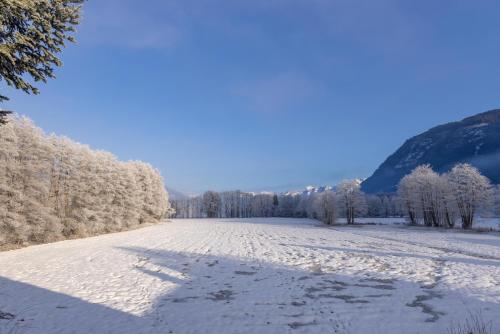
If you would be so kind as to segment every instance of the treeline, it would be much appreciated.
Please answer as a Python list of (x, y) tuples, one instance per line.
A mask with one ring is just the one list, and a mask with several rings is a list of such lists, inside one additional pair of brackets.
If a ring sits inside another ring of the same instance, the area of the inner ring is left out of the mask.
[(428, 165), (419, 166), (401, 180), (397, 193), (368, 195), (361, 192), (359, 180), (348, 180), (342, 182), (334, 188), (312, 189), (303, 192), (283, 193), (252, 193), (237, 191), (217, 192), (209, 191), (200, 196), (176, 200), (172, 200), (173, 216), (179, 218), (239, 218), (262, 217), (288, 217), (317, 219), (329, 224), (334, 224), (339, 217), (345, 218), (348, 224), (354, 224), (356, 217), (407, 217), (410, 224), (438, 227), (454, 227), (459, 221), (464, 229), (471, 228), (478, 213), (485, 215), (500, 215), (500, 187), (493, 188), (488, 179), (480, 174), (476, 168), (466, 164), (458, 164), (448, 173), (439, 175)]
[(170, 206), (162, 178), (157, 170), (148, 164), (139, 161), (121, 162), (109, 152), (92, 150), (88, 146), (77, 143), (67, 138), (54, 135), (47, 135), (27, 118), (9, 115), (7, 124), (0, 125), (0, 247), (47, 242), (69, 238), (87, 236), (123, 230), (142, 224), (159, 221), (169, 211)]
[(354, 218), (364, 215), (369, 211), (380, 214), (394, 214), (396, 210), (393, 200), (388, 195), (368, 197), (361, 192), (359, 180), (347, 180), (337, 186), (335, 191), (331, 189), (325, 189), (320, 192), (301, 192), (276, 194), (272, 193), (252, 193), (237, 191), (218, 192), (208, 191), (201, 196), (182, 199), (172, 201), (173, 210), (176, 218), (238, 218), (261, 217), (280, 217), (311, 218), (320, 220), (328, 224), (333, 224), (338, 217), (346, 217), (349, 224), (354, 223)]
[(493, 200), (493, 189), (488, 179), (475, 168), (467, 164), (457, 164), (449, 173), (441, 174), (436, 173), (429, 165), (423, 165), (416, 168), (402, 179), (398, 187), (398, 193), (407, 215), (410, 223), (438, 227), (454, 227), (457, 221), (461, 222), (462, 229), (470, 229), (473, 225), (474, 219), (479, 212), (491, 211)]

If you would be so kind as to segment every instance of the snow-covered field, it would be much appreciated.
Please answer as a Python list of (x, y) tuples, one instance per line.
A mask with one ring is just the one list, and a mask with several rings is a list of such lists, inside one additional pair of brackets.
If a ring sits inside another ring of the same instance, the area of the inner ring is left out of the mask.
[[(397, 218), (357, 218), (356, 222), (361, 224), (384, 225), (406, 225), (408, 224), (407, 220), (403, 217), (399, 217)], [(492, 218), (482, 218), (478, 217), (480, 218), (476, 218), (472, 230), (492, 231), (500, 231), (500, 218), (496, 217)], [(336, 220), (336, 224), (346, 224), (346, 218), (340, 218)], [(460, 220), (457, 220), (454, 228), (459, 230), (462, 229)]]
[(0, 254), (0, 333), (322, 333), (445, 333), (452, 322), (463, 321), (469, 313), (479, 314), (492, 325), (492, 333), (500, 333), (500, 236), (495, 234), (443, 231), (394, 225), (349, 227), (339, 226), (329, 228), (314, 221), (302, 219), (229, 219), (225, 220), (177, 220), (134, 231), (31, 247)]

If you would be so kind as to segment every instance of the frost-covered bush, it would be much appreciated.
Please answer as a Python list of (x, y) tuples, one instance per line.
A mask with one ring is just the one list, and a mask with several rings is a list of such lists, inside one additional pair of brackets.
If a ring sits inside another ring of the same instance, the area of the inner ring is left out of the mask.
[(0, 127), (0, 247), (8, 245), (48, 242), (67, 238), (80, 237), (123, 230), (148, 222), (156, 222), (163, 217), (169, 209), (168, 195), (164, 187), (162, 178), (157, 170), (143, 162), (121, 162), (110, 153), (92, 150), (87, 146), (75, 142), (67, 138), (46, 134), (25, 117), (9, 116), (7, 124)]

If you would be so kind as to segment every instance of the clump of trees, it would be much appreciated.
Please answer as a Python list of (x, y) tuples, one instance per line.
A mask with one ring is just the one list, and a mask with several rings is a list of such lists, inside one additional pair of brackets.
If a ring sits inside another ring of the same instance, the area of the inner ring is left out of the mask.
[(454, 227), (459, 220), (463, 229), (471, 229), (478, 213), (487, 214), (495, 201), (493, 214), (500, 214), (500, 187), (493, 188), (488, 180), (475, 168), (467, 164), (458, 164), (450, 172), (439, 175), (428, 165), (419, 166), (401, 180), (399, 184), (397, 194), (379, 194), (367, 195), (362, 192), (359, 180), (345, 180), (334, 188), (312, 188), (302, 192), (270, 193), (251, 193), (239, 191), (214, 192), (210, 191), (200, 196), (172, 201), (174, 216), (178, 218), (239, 218), (262, 217), (288, 217), (317, 219), (327, 224), (334, 224), (339, 217), (345, 217), (348, 224), (354, 224), (357, 217), (378, 217), (385, 218), (406, 216), (410, 223), (434, 227)]
[(47, 135), (27, 118), (10, 115), (0, 134), (0, 246), (48, 242), (67, 238), (80, 237), (123, 230), (147, 223), (158, 222), (170, 209), (168, 198), (162, 179), (158, 171), (148, 164), (139, 161), (121, 162), (109, 152), (92, 150), (88, 146), (77, 143), (67, 138), (53, 135)]
[(365, 197), (366, 207), (366, 211), (365, 215), (368, 217), (378, 217), (383, 218), (396, 217), (400, 217), (404, 215), (404, 211), (400, 202), (398, 198), (397, 194), (389, 193), (378, 193), (376, 194), (366, 194)]
[(443, 227), (453, 227), (459, 218), (463, 229), (470, 229), (473, 225), (474, 219), (480, 210), (484, 210), (491, 204), (492, 187), (489, 180), (485, 177), (475, 168), (468, 164), (457, 164), (450, 172), (441, 175), (437, 173), (428, 165), (419, 166), (401, 180), (398, 187), (398, 193), (402, 204), (405, 209), (410, 223), (417, 224), (421, 222), (426, 226)]
[(360, 191), (360, 181), (345, 181), (340, 184), (337, 191), (325, 189), (319, 192), (290, 192), (278, 194), (270, 193), (253, 193), (238, 191), (215, 192), (209, 191), (200, 196), (171, 201), (176, 218), (239, 218), (262, 217), (288, 217), (317, 219), (327, 224), (334, 224), (338, 216), (348, 217), (348, 223), (353, 224), (355, 218), (363, 215), (366, 211), (365, 195)]

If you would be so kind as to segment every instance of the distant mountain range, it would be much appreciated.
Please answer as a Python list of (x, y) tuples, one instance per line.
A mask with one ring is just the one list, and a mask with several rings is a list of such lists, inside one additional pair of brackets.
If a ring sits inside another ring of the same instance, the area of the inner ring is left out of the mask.
[[(326, 191), (336, 191), (338, 186), (306, 186), (304, 190), (288, 191), (282, 192), (279, 194), (288, 195), (294, 195), (309, 196), (316, 193), (322, 193)], [(363, 180), (361, 179), (355, 179), (358, 185), (362, 184)]]
[(318, 186), (320, 187), (312, 186), (308, 186), (303, 189), (304, 190), (288, 191), (283, 192), (280, 194), (287, 195), (295, 196), (299, 195), (304, 196), (309, 196), (312, 194), (317, 193), (321, 193), (328, 190), (333, 190), (333, 187), (327, 186)]
[[(248, 192), (255, 195), (260, 194), (276, 194), (280, 195), (301, 196), (309, 196), (315, 193), (321, 193), (329, 190), (333, 190), (336, 188), (329, 186), (306, 186), (304, 190), (299, 190), (279, 192), (275, 193), (275, 192), (262, 191), (258, 192)], [(170, 200), (182, 200), (187, 199), (191, 197), (195, 197), (197, 195), (188, 195), (173, 189), (169, 188), (166, 190), (168, 191)]]
[(417, 166), (423, 164), (430, 164), (434, 170), (441, 173), (449, 171), (455, 164), (463, 162), (469, 163), (476, 167), (495, 184), (500, 184), (500, 108), (466, 118), (461, 121), (449, 123), (435, 127), (421, 134), (409, 139), (376, 170), (372, 176), (365, 180), (362, 184), (363, 191), (367, 193), (394, 192), (401, 178), (412, 171)]

